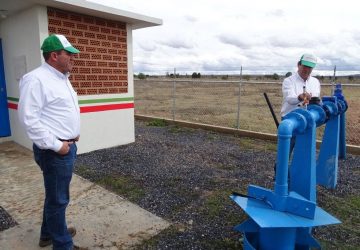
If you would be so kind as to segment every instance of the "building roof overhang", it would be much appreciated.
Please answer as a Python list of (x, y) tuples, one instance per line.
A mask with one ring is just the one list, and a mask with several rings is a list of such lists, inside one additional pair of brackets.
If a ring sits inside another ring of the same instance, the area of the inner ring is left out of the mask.
[(7, 17), (15, 14), (36, 5), (41, 5), (60, 9), (75, 12), (82, 14), (99, 17), (106, 19), (124, 22), (131, 25), (133, 29), (137, 29), (160, 25), (162, 24), (162, 20), (157, 18), (147, 16), (115, 8), (110, 7), (95, 3), (84, 0), (15, 0), (2, 0), (0, 8), (0, 20)]

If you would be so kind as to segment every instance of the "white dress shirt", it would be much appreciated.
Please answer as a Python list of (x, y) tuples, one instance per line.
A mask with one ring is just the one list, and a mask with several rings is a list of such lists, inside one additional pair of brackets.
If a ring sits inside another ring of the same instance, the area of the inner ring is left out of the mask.
[(18, 108), (18, 113), (21, 124), (23, 125), (29, 138), (41, 149), (50, 149), (56, 152), (62, 147), (62, 143), (59, 139), (73, 139), (80, 135), (80, 110), (78, 104), (77, 95), (72, 86), (68, 78), (70, 74), (64, 74), (54, 68), (45, 62), (43, 65), (23, 76), (20, 82), (20, 98)]
[(304, 89), (303, 90), (304, 85), (307, 93), (311, 94), (312, 97), (320, 97), (320, 82), (315, 78), (311, 76), (305, 81), (299, 75), (296, 71), (296, 73), (284, 79), (282, 86), (283, 99), (281, 111), (281, 117), (283, 117), (290, 112), (297, 108), (299, 103), (298, 96), (303, 93)]

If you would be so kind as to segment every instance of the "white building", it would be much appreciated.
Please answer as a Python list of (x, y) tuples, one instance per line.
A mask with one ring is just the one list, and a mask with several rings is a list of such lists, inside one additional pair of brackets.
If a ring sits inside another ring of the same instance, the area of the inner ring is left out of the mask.
[(21, 76), (42, 64), (43, 60), (40, 48), (43, 40), (51, 33), (64, 34), (72, 44), (82, 52), (76, 60), (70, 79), (74, 88), (78, 93), (81, 112), (81, 138), (78, 144), (79, 153), (130, 143), (135, 140), (134, 129), (134, 90), (132, 62), (132, 30), (159, 25), (163, 22), (159, 19), (108, 7), (83, 0), (1, 0), (0, 11), (0, 40), (2, 47), (2, 53), (0, 50), (0, 142), (9, 141), (14, 141), (28, 148), (32, 145), (18, 121), (17, 108), (19, 97), (19, 80)]

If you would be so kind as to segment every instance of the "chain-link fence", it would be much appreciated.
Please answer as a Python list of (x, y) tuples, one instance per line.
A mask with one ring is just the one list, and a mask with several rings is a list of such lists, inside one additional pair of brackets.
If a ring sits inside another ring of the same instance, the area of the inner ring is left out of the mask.
[[(265, 99), (263, 93), (267, 93), (271, 103), (278, 118), (280, 121), (280, 111), (282, 99), (281, 86), (281, 81), (265, 82), (248, 82), (236, 80), (214, 80), (210, 79), (206, 80), (178, 79), (167, 80), (161, 79), (148, 79), (144, 80), (135, 80), (135, 113), (141, 115), (146, 115), (176, 120), (180, 120), (248, 130), (259, 132), (277, 134), (276, 127)], [(347, 144), (360, 145), (360, 103), (360, 84), (343, 84), (343, 92), (348, 103), (349, 108), (346, 114), (347, 118)], [(322, 96), (330, 95), (332, 87), (331, 84), (322, 84)]]

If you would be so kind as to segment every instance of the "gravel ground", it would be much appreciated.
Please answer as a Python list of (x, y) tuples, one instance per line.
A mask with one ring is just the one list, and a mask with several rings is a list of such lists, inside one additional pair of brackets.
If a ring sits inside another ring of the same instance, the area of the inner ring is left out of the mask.
[[(79, 156), (76, 165), (76, 171), (86, 178), (104, 185), (149, 211), (173, 223), (172, 227), (137, 248), (142, 249), (226, 249), (239, 248), (241, 235), (233, 231), (233, 227), (243, 221), (245, 216), (241, 209), (228, 198), (233, 190), (244, 194), (249, 183), (273, 189), (273, 167), (276, 156), (276, 146), (272, 143), (248, 139), (196, 129), (181, 128), (174, 126), (155, 127), (141, 121), (136, 121), (136, 142), (131, 144), (97, 151)], [(338, 187), (334, 190), (326, 190), (319, 187), (319, 206), (326, 206), (327, 202), (334, 196), (340, 203), (342, 198), (353, 196), (358, 198), (360, 192), (359, 175), (360, 157), (348, 155), (347, 160), (339, 162)], [(332, 226), (325, 229), (317, 229), (315, 235), (323, 241), (345, 242), (351, 245), (360, 245), (359, 230), (349, 233), (346, 227)], [(126, 180), (126, 185), (138, 190), (137, 195), (120, 188), (121, 184), (109, 183), (109, 179), (121, 178)], [(354, 216), (360, 215), (360, 208), (355, 206)], [(350, 226), (360, 227), (360, 222), (358, 218), (356, 224)]]
[[(90, 180), (101, 184), (149, 211), (171, 222), (173, 226), (135, 248), (144, 249), (241, 249), (241, 234), (234, 231), (233, 227), (243, 221), (246, 217), (239, 206), (233, 203), (229, 197), (232, 191), (246, 193), (247, 185), (252, 184), (273, 189), (273, 167), (276, 156), (276, 145), (268, 142), (248, 139), (196, 129), (181, 128), (174, 126), (155, 127), (141, 121), (136, 121), (136, 141), (132, 144), (96, 151), (78, 156), (75, 169), (76, 173)], [(338, 187), (334, 190), (318, 189), (318, 202), (321, 207), (344, 222), (340, 225), (316, 229), (315, 236), (327, 245), (329, 249), (339, 249), (339, 245), (354, 246), (360, 245), (360, 211), (359, 196), (360, 156), (348, 155), (347, 160), (339, 162)], [(355, 197), (354, 205), (348, 214), (337, 213), (341, 208), (343, 201), (349, 197)]]
[(17, 223), (9, 214), (8, 214), (4, 208), (0, 206), (0, 232), (4, 230), (8, 229), (18, 224)]

